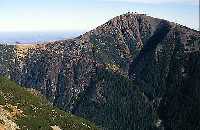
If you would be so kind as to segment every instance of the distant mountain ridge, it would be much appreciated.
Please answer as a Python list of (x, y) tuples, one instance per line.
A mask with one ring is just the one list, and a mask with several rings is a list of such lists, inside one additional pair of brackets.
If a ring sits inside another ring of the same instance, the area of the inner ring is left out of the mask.
[(30, 87), (38, 90), (50, 100), (54, 105), (72, 113), (90, 120), (96, 123), (101, 129), (116, 130), (128, 130), (139, 129), (143, 130), (182, 129), (197, 129), (200, 127), (198, 118), (200, 118), (199, 112), (196, 108), (200, 107), (199, 95), (200, 77), (200, 32), (188, 28), (168, 21), (147, 16), (143, 14), (128, 13), (116, 17), (93, 30), (73, 39), (64, 40), (47, 43), (35, 48), (31, 48), (21, 57), (17, 57), (11, 53), (11, 59), (9, 65), (5, 65), (0, 61), (2, 68), (10, 68), (8, 69), (2, 69), (2, 71), (23, 86)]
[(28, 31), (10, 32), (0, 32), (0, 44), (6, 44), (4, 43), (11, 44), (15, 44), (16, 42), (24, 44), (32, 44), (46, 42), (54, 41), (59, 40), (67, 39), (76, 37), (80, 35), (84, 31), (69, 31), (65, 30), (67, 31), (42, 31), (34, 32)]

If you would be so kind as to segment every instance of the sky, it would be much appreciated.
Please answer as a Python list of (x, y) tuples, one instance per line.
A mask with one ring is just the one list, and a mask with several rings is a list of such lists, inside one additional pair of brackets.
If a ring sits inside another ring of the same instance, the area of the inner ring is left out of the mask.
[(116, 16), (129, 12), (147, 13), (146, 14), (154, 17), (161, 18), (184, 25), (194, 29), (199, 30), (199, 0), (0, 0), (0, 32), (8, 32), (39, 31), (88, 31), (95, 28)]

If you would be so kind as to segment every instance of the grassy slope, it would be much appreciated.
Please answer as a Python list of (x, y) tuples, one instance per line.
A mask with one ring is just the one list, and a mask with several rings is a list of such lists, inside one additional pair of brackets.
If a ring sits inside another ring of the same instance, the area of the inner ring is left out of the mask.
[(50, 105), (43, 97), (39, 96), (35, 96), (21, 87), (16, 84), (15, 82), (11, 81), (4, 77), (0, 77), (0, 105), (4, 105), (9, 104), (16, 106), (23, 111), (23, 116), (18, 116), (15, 120), (16, 124), (23, 130), (23, 129), (36, 130), (48, 130), (53, 129), (49, 126), (58, 126), (62, 129), (71, 130), (69, 129), (78, 130), (96, 130), (97, 128), (91, 123), (83, 119), (67, 113), (56, 108)]

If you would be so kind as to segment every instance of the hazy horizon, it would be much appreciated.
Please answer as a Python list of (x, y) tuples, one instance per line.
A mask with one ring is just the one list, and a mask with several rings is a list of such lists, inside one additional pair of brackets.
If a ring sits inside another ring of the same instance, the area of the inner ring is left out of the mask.
[(166, 1), (160, 0), (103, 0), (75, 0), (71, 1), (61, 0), (54, 1), (56, 0), (19, 0), (15, 1), (11, 0), (0, 0), (0, 32), (7, 32), (42, 31), (49, 31), (68, 30), (72, 31), (81, 30), (88, 31), (95, 28), (100, 25), (106, 22), (114, 17), (128, 12), (132, 12), (145, 13), (148, 15), (159, 18), (168, 20), (172, 22), (176, 22), (185, 26), (198, 30), (199, 28), (199, 0), (164, 0)]
[(83, 33), (85, 32), (79, 31), (65, 31), (61, 30), (63, 31), (36, 31), (32, 32), (28, 31), (20, 32), (0, 32), (0, 44), (12, 44), (17, 42), (22, 43), (30, 43), (41, 42), (45, 42), (57, 40), (69, 39), (72, 38), (77, 37)]
[(15, 1), (11, 0), (0, 0), (0, 41), (18, 41), (27, 42), (57, 40), (65, 38), (69, 38), (78, 36), (82, 33), (89, 31), (103, 24), (109, 20), (115, 17), (128, 12), (133, 12), (144, 13), (150, 16), (163, 19), (183, 25), (196, 30), (199, 30), (199, 4), (198, 0), (164, 0), (166, 1), (160, 0), (98, 0), (75, 0), (71, 1), (61, 0), (54, 1), (56, 0), (19, 0)]

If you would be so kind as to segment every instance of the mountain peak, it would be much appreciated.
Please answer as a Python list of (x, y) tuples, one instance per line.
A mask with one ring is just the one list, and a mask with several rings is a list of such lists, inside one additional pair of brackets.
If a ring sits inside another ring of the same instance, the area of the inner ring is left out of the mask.
[[(113, 130), (118, 129), (170, 129), (174, 130), (179, 129), (199, 129), (199, 117), (195, 117), (199, 110), (195, 107), (200, 105), (195, 99), (200, 99), (199, 94), (199, 90), (200, 42), (200, 32), (172, 23), (166, 20), (154, 18), (143, 14), (128, 13), (115, 17), (104, 24), (74, 39), (65, 40), (52, 42), (40, 47), (25, 47), (22, 63), (9, 57), (16, 58), (16, 53), (5, 50), (5, 46), (2, 46), (0, 58), (1, 62), (0, 70), (23, 86), (30, 87), (38, 90), (47, 97), (50, 102), (66, 111), (67, 111), (95, 122), (100, 128)], [(196, 118), (191, 121), (187, 120), (191, 115)]]

